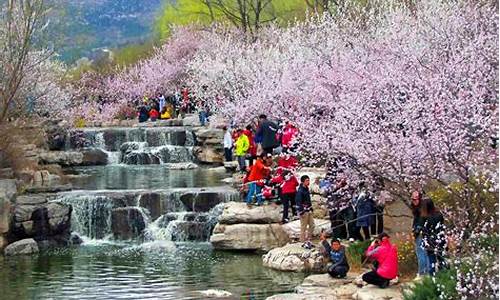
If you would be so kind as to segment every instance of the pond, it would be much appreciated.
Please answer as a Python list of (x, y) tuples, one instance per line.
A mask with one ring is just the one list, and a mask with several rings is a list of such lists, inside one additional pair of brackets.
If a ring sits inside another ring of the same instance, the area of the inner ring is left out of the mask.
[[(2, 293), (1, 299), (207, 299), (200, 291), (211, 289), (227, 291), (233, 294), (232, 298), (224, 299), (264, 299), (272, 295), (291, 291), (304, 280), (304, 274), (286, 273), (274, 271), (263, 267), (260, 254), (215, 251), (206, 240), (173, 242), (167, 239), (140, 241), (118, 241), (109, 236), (93, 240), (83, 236), (84, 242), (82, 246), (44, 251), (36, 256), (0, 257), (0, 289)], [(109, 166), (77, 168), (68, 171), (85, 175), (72, 180), (74, 187), (84, 193), (89, 192), (113, 190), (156, 189), (214, 187), (223, 187), (227, 185), (221, 180), (231, 176), (224, 172), (201, 168), (192, 170), (170, 170), (161, 165), (147, 166), (107, 165)], [(79, 214), (79, 209), (73, 209), (73, 215)]]

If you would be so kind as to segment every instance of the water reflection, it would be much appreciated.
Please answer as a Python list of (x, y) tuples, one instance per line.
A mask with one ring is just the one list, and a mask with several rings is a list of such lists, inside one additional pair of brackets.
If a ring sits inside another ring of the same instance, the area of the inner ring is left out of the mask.
[(72, 173), (76, 172), (85, 176), (70, 179), (75, 189), (101, 190), (104, 189), (156, 189), (179, 188), (197, 187), (220, 186), (225, 185), (221, 180), (229, 176), (228, 174), (224, 172), (201, 168), (190, 170), (171, 170), (161, 165), (134, 166), (132, 165), (109, 165), (105, 166), (100, 166), (76, 168), (66, 170)]
[(262, 268), (260, 255), (223, 253), (213, 251), (208, 243), (183, 243), (175, 245), (114, 245), (110, 244), (88, 245), (78, 248), (53, 251), (30, 257), (20, 257), (0, 258), (0, 289), (4, 292), (3, 299), (23, 299), (27, 298), (48, 299), (197, 299), (204, 298), (197, 291), (212, 289), (221, 289), (231, 292), (238, 299), (264, 299), (273, 294), (290, 291), (304, 279), (302, 274), (276, 272)]

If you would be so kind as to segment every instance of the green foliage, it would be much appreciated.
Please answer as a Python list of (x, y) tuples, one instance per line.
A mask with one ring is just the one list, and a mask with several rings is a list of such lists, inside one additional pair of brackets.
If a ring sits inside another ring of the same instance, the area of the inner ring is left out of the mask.
[(152, 40), (142, 44), (134, 44), (115, 50), (113, 54), (113, 64), (119, 67), (124, 67), (135, 64), (139, 61), (147, 58), (153, 54), (155, 47), (157, 43), (155, 40)]
[[(179, 0), (174, 3), (166, 3), (161, 14), (156, 21), (155, 28), (157, 33), (162, 40), (169, 37), (172, 26), (197, 24), (198, 25), (209, 25), (215, 22), (222, 23), (230, 23), (230, 20), (220, 7), (214, 5), (210, 6), (206, 5), (206, 1), (200, 0)], [(271, 3), (267, 6), (260, 17), (261, 21), (275, 20), (278, 24), (285, 26), (289, 23), (297, 19), (304, 19), (307, 8), (305, 0), (271, 0)], [(232, 11), (236, 11), (237, 5), (237, 1), (233, 0), (225, 0), (221, 2)], [(255, 19), (250, 13), (250, 19)]]
[(365, 254), (366, 249), (368, 248), (371, 242), (370, 240), (365, 240), (367, 241), (360, 241), (350, 244), (346, 249), (346, 255), (350, 266), (352, 270), (360, 270), (362, 267), (362, 265)]
[(456, 291), (456, 271), (452, 269), (447, 269), (449, 270), (444, 270), (437, 273), (434, 279), (429, 276), (424, 277), (422, 281), (418, 283), (416, 283), (414, 287), (411, 291), (404, 294), (404, 300), (429, 300), (458, 299), (458, 295)]

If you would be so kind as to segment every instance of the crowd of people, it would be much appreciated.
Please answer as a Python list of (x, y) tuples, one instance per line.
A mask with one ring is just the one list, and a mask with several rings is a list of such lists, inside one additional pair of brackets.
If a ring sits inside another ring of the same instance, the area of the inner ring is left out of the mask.
[[(235, 155), (239, 171), (244, 174), (243, 187), (244, 199), (250, 209), (254, 205), (263, 205), (266, 200), (274, 205), (283, 205), (282, 224), (287, 223), (291, 220), (300, 219), (300, 240), (305, 248), (315, 247), (311, 242), (315, 227), (310, 189), (310, 178), (306, 175), (301, 176), (299, 180), (295, 172), (299, 162), (294, 154), (296, 137), (300, 131), (290, 122), (279, 124), (268, 120), (267, 115), (260, 115), (257, 121), (240, 128), (224, 128), (224, 155), (226, 161), (231, 161)], [(316, 181), (327, 200), (327, 205), (331, 227), (332, 242), (328, 243), (323, 232), (320, 238), (323, 246), (332, 262), (328, 270), (329, 274), (336, 278), (345, 276), (350, 269), (341, 240), (358, 241), (373, 240), (366, 252), (366, 258), (373, 261), (374, 269), (362, 276), (363, 280), (383, 288), (388, 286), (390, 280), (397, 276), (398, 268), (397, 247), (390, 242), (390, 236), (384, 232), (383, 214), (386, 197), (383, 184), (379, 182), (370, 186), (362, 181), (353, 186), (339, 167), (328, 165), (326, 177)], [(446, 267), (444, 256), (446, 246), (443, 217), (429, 198), (423, 196), (422, 192), (417, 191), (412, 194), (412, 208), (414, 216), (413, 229), (415, 240), (415, 249), (418, 260), (418, 276), (427, 275), (434, 275), (436, 271)]]
[(140, 123), (148, 121), (154, 122), (160, 119), (161, 120), (173, 119), (180, 116), (182, 117), (186, 114), (193, 113), (197, 111), (201, 125), (204, 126), (208, 123), (209, 111), (203, 100), (197, 99), (192, 95), (187, 87), (183, 86), (180, 90), (166, 96), (160, 92), (154, 97), (143, 96), (142, 103), (136, 103), (137, 109), (137, 116)]

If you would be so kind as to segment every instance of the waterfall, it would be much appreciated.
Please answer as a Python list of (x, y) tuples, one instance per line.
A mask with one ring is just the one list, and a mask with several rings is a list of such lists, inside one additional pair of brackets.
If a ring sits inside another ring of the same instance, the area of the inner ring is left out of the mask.
[(54, 200), (71, 205), (73, 209), (72, 216), (72, 231), (90, 239), (103, 239), (103, 238), (144, 240), (149, 241), (207, 241), (222, 212), (224, 203), (235, 199), (239, 193), (230, 189), (216, 188), (190, 189), (172, 189), (148, 191), (144, 190), (114, 190), (76, 191), (60, 193)]
[[(82, 130), (80, 145), (83, 144), (87, 147), (98, 148), (107, 154), (108, 160), (108, 164), (117, 164), (121, 163), (133, 165), (163, 164), (176, 163), (188, 163), (194, 160), (192, 152), (194, 141), (192, 132), (180, 126), (178, 127), (140, 128), (89, 128)], [(71, 145), (71, 141), (67, 146), (67, 151), (72, 149), (79, 150), (78, 145)]]
[(111, 235), (111, 215), (113, 204), (106, 196), (94, 195), (77, 195), (70, 193), (60, 197), (55, 200), (72, 206), (71, 224), (72, 230), (80, 235), (93, 239), (102, 239)]
[(146, 241), (156, 241), (160, 240), (165, 241), (172, 241), (179, 242), (196, 240), (197, 241), (208, 241), (212, 231), (218, 221), (224, 207), (224, 203), (220, 203), (208, 212), (204, 213), (186, 212), (188, 211), (165, 214), (149, 225), (146, 229), (144, 234)]

